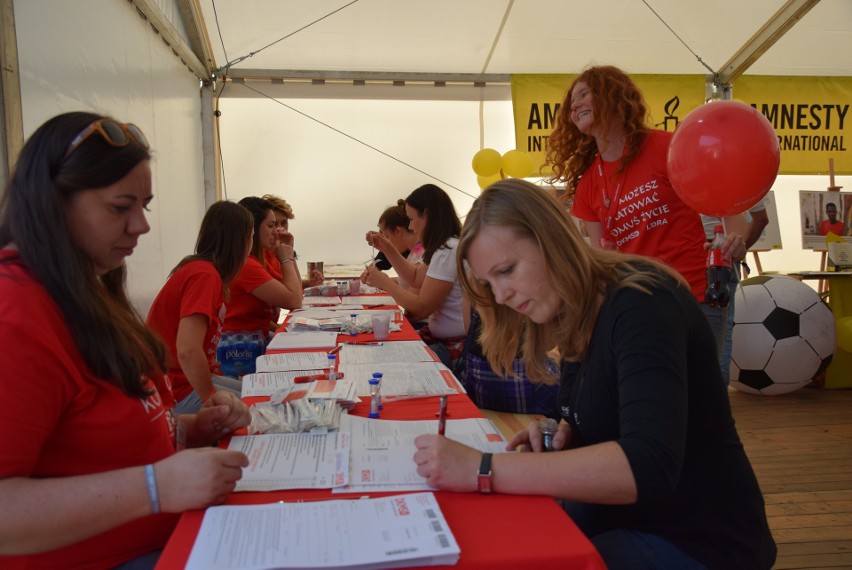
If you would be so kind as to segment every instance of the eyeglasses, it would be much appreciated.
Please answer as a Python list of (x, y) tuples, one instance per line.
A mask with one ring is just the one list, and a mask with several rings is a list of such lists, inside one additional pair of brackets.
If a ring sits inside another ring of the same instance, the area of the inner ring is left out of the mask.
[(148, 141), (142, 132), (138, 127), (131, 123), (124, 124), (112, 119), (105, 118), (94, 121), (90, 124), (75, 137), (69, 146), (63, 158), (63, 160), (72, 154), (86, 140), (93, 134), (98, 133), (111, 147), (120, 148), (126, 146), (133, 140), (147, 149), (150, 148)]

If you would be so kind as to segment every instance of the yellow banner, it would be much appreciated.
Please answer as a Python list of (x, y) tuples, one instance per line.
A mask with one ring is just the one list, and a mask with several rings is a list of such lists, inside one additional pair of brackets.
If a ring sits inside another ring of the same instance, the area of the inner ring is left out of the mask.
[[(782, 156), (780, 174), (822, 174), (828, 172), (828, 158), (834, 158), (835, 174), (852, 174), (852, 153), (847, 152), (852, 145), (852, 114), (847, 114), (852, 100), (852, 77), (799, 77), (743, 76), (735, 83), (733, 93), (735, 98), (753, 106), (763, 113), (773, 125), (779, 138)], [(531, 153), (537, 168), (542, 164), (541, 175), (549, 175), (551, 169), (544, 167), (547, 139), (554, 126), (555, 117), (567, 89), (576, 75), (555, 74), (551, 75), (512, 75), (512, 95), (517, 149)], [(693, 109), (704, 103), (705, 77), (698, 75), (632, 75), (634, 80), (642, 91), (649, 108), (651, 124), (656, 128), (671, 131)]]
[(733, 97), (758, 109), (770, 121), (778, 136), (781, 153), (781, 174), (826, 174), (829, 168), (829, 158), (834, 158), (835, 174), (852, 174), (852, 115), (849, 111), (852, 100), (852, 77), (768, 76), (742, 76), (733, 85)]

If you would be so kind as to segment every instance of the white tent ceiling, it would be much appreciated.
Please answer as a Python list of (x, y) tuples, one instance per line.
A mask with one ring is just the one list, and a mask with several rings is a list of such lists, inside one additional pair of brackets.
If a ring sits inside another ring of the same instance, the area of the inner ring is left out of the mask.
[[(231, 71), (247, 75), (267, 75), (269, 70), (303, 70), (454, 74), (573, 73), (590, 64), (614, 64), (632, 73), (703, 74), (718, 70), (785, 4), (785, 0), (428, 0), (199, 0), (217, 68), (234, 61)], [(852, 0), (821, 0), (748, 70), (748, 74), (775, 75), (852, 75)]]

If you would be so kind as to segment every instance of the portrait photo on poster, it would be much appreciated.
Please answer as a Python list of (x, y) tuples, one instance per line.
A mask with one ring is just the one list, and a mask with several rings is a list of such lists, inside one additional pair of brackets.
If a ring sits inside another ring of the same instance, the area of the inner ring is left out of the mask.
[(818, 191), (800, 190), (800, 215), (802, 231), (802, 248), (818, 251), (824, 251), (828, 249), (826, 237), (833, 233), (834, 238), (829, 237), (829, 241), (852, 243), (852, 229), (850, 225), (852, 221), (852, 200), (847, 194), (837, 191)]

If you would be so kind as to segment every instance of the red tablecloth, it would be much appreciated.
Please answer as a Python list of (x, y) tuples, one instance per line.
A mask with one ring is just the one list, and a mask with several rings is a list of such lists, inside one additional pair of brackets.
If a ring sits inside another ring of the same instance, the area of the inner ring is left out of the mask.
[[(552, 498), (541, 496), (525, 496), (464, 494), (436, 491), (437, 500), (461, 549), (458, 565), (435, 567), (439, 568), (513, 570), (524, 568), (570, 568), (580, 570), (604, 569), (605, 565), (592, 545)], [(183, 569), (188, 559), (203, 518), (204, 510), (185, 512), (157, 564), (157, 570)], [(300, 490), (292, 491), (232, 493), (224, 503), (231, 505), (269, 503), (283, 501), (321, 500), (353, 497), (349, 494), (332, 494), (330, 490)], [(414, 420), (437, 419), (439, 398), (430, 397), (384, 403), (381, 418), (394, 420)], [(448, 404), (448, 420), (482, 417), (481, 412), (465, 394), (451, 395)], [(404, 318), (402, 331), (391, 334), (389, 340), (414, 340), (420, 337)], [(369, 401), (358, 404), (350, 414), (366, 417), (369, 411)], [(373, 340), (372, 333), (355, 336), (356, 341)], [(352, 339), (349, 335), (340, 335), (339, 342)], [(394, 493), (371, 493), (371, 498)]]

